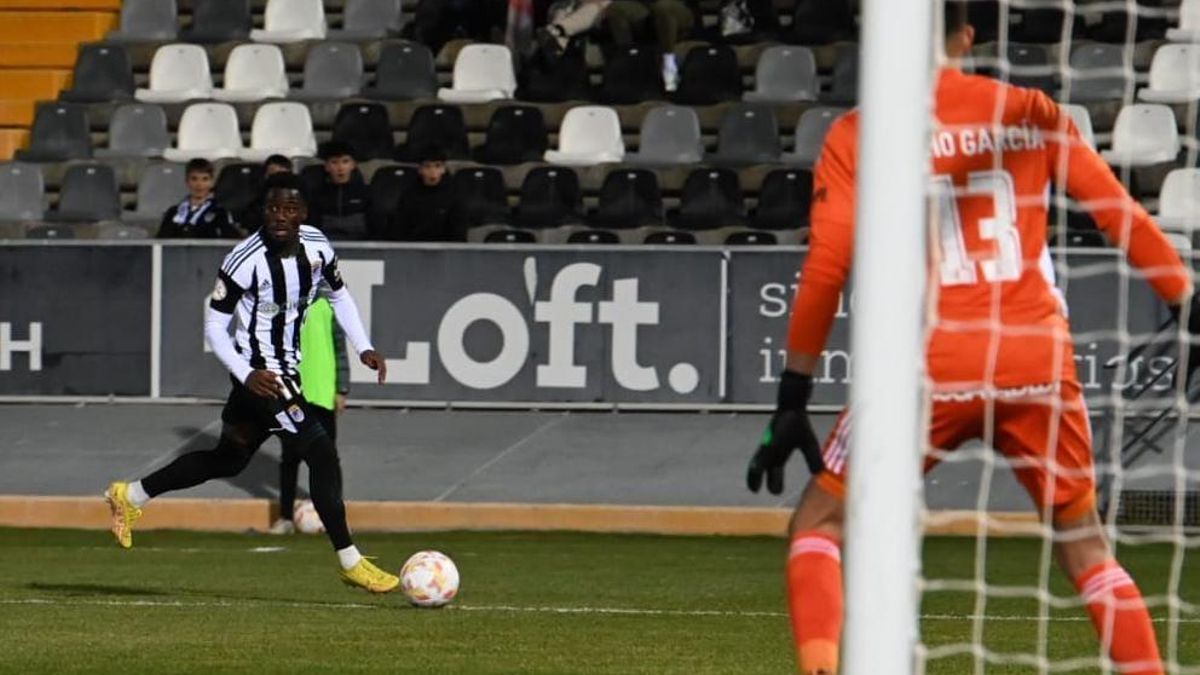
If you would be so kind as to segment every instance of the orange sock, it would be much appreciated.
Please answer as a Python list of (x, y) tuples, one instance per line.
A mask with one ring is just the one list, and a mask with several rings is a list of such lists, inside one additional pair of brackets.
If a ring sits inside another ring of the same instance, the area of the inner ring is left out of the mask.
[(1164, 673), (1151, 619), (1140, 592), (1129, 574), (1113, 559), (1088, 569), (1076, 581), (1076, 586), (1086, 605), (1102, 644), (1109, 650), (1110, 656), (1120, 673), (1135, 673), (1141, 675), (1160, 675)]
[(843, 597), (840, 543), (837, 538), (821, 532), (812, 531), (795, 533), (791, 542), (787, 570), (789, 607), (800, 672), (806, 675), (833, 675), (837, 673), (840, 638), (843, 620)]

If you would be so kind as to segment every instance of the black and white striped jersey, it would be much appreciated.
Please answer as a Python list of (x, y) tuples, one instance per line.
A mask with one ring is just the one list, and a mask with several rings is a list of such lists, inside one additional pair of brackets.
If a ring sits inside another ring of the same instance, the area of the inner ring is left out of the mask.
[(234, 340), (237, 353), (250, 369), (265, 369), (291, 377), (297, 376), (300, 357), (300, 331), (306, 310), (316, 297), (320, 284), (325, 283), (335, 295), (340, 295), (344, 287), (337, 265), (337, 257), (328, 239), (316, 227), (301, 225), (295, 255), (282, 258), (268, 247), (263, 233), (257, 232), (241, 242), (227, 255), (221, 267), (210, 300), (211, 309), (226, 315), (235, 314), (237, 319)]

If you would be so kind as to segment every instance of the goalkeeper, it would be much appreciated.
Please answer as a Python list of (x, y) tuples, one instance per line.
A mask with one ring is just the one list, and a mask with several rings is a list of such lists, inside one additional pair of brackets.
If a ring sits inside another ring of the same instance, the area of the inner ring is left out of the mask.
[[(1121, 673), (1159, 674), (1163, 669), (1151, 620), (1137, 585), (1115, 559), (1096, 510), (1091, 435), (1062, 296), (1056, 288), (1046, 243), (1049, 182), (1056, 181), (1088, 209), (1101, 230), (1146, 276), (1156, 293), (1176, 311), (1192, 297), (1191, 274), (1145, 210), (1129, 196), (1100, 157), (1084, 142), (1072, 120), (1047, 95), (961, 72), (952, 65), (971, 51), (974, 35), (962, 3), (945, 5), (945, 48), (951, 64), (937, 74), (932, 149), (932, 185), (940, 203), (930, 274), (940, 276), (927, 328), (928, 448), (950, 452), (968, 440), (982, 438), (1011, 460), (1015, 473), (1055, 532), (1055, 559), (1075, 585), (1110, 656)], [(833, 123), (815, 168), (810, 247), (791, 314), (787, 366), (780, 383), (777, 410), (748, 468), (748, 487), (757, 493), (764, 478), (771, 493), (782, 492), (784, 462), (799, 448), (813, 475), (791, 519), (787, 580), (790, 612), (800, 670), (807, 675), (836, 674), (843, 615), (841, 549), (848, 450), (854, 417), (845, 410), (822, 448), (806, 415), (814, 366), (825, 344), (852, 259), (858, 114), (852, 111)], [(926, 456), (926, 471), (937, 462), (933, 454)]]
[[(300, 337), (302, 359), (299, 367), (301, 382), (306, 400), (311, 404), (311, 411), (335, 443), (337, 438), (337, 416), (344, 411), (349, 390), (349, 363), (346, 355), (344, 334), (334, 319), (333, 310), (325, 296), (329, 289), (322, 284), (320, 291), (321, 295), (307, 310)], [(281, 441), (281, 458), (279, 470), (279, 516), (270, 529), (271, 534), (291, 534), (295, 532), (294, 509), (299, 466), (301, 461), (294, 442), (286, 438)]]

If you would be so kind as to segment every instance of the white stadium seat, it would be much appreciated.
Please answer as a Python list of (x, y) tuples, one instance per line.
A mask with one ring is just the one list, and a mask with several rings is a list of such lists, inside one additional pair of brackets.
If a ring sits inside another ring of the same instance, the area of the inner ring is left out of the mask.
[(258, 110), (253, 121), (250, 147), (240, 154), (246, 161), (261, 162), (274, 153), (289, 157), (310, 157), (315, 155), (317, 148), (312, 121), (308, 108), (304, 104), (295, 102), (275, 102), (262, 105)]
[(1172, 170), (1165, 179), (1160, 192), (1158, 221), (1161, 227), (1168, 230), (1187, 231), (1200, 229), (1200, 168), (1181, 168)]
[(1146, 166), (1174, 161), (1181, 147), (1174, 114), (1168, 106), (1160, 104), (1135, 104), (1123, 107), (1118, 115), (1112, 135), (1112, 149), (1102, 153), (1105, 160), (1113, 165)]
[(235, 109), (227, 103), (196, 103), (186, 108), (181, 119), (175, 147), (166, 149), (162, 155), (169, 161), (184, 162), (197, 157), (214, 159), (239, 157), (244, 150)]
[(189, 44), (169, 44), (161, 47), (155, 52), (150, 69), (149, 88), (136, 89), (135, 96), (139, 101), (157, 103), (174, 103), (197, 99), (209, 98), (212, 93), (213, 85), (207, 53), (201, 46)]
[(1200, 43), (1200, 0), (1183, 0), (1179, 8), (1180, 16), (1180, 22), (1177, 28), (1168, 29), (1165, 36), (1169, 40), (1175, 42)]
[(1138, 93), (1139, 100), (1158, 103), (1186, 103), (1200, 99), (1200, 44), (1169, 44), (1159, 47), (1155, 53), (1151, 64), (1149, 76), (1149, 87), (1141, 89)]
[(327, 29), (323, 4), (322, 0), (268, 0), (265, 11), (264, 29), (251, 30), (250, 37), (255, 42), (290, 43), (308, 40), (319, 40), (325, 38)]
[(1094, 129), (1089, 110), (1084, 106), (1080, 104), (1060, 104), (1074, 121), (1082, 137), (1092, 149), (1096, 149), (1094, 134)]
[(233, 49), (226, 63), (223, 87), (213, 91), (213, 97), (219, 101), (240, 102), (258, 101), (269, 98), (286, 98), (289, 87), (284, 59), (279, 47), (267, 44), (242, 44)]
[(559, 150), (547, 150), (544, 157), (548, 163), (575, 166), (585, 166), (622, 161), (625, 151), (618, 115), (614, 109), (603, 106), (581, 106), (570, 109), (564, 117), (559, 132)]
[(478, 103), (495, 100), (512, 98), (517, 87), (511, 52), (506, 46), (491, 44), (472, 44), (464, 47), (456, 57), (454, 68), (452, 88), (441, 88), (438, 93), (438, 98), (445, 101), (457, 103)]

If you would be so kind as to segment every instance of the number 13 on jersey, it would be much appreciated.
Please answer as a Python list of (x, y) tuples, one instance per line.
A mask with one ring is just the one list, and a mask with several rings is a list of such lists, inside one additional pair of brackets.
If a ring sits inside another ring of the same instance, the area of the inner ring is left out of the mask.
[[(1020, 234), (1016, 226), (1016, 198), (1014, 184), (1010, 174), (1002, 169), (968, 173), (965, 187), (957, 189), (949, 175), (934, 175), (931, 181), (931, 190), (938, 220), (939, 266), (941, 285), (947, 286), (978, 284), (980, 271), (986, 282), (1014, 281), (1020, 278), (1023, 268)], [(973, 218), (973, 222), (965, 222), (958, 201), (977, 198), (989, 200), (992, 207), (990, 217)], [(980, 242), (994, 242), (994, 254), (987, 256), (969, 254), (966, 242), (967, 228), (971, 228)]]

